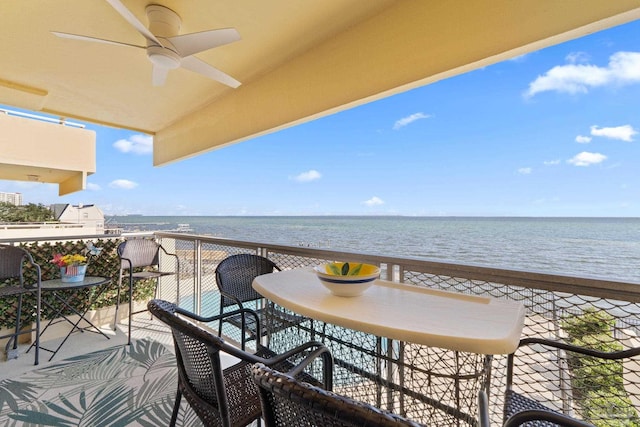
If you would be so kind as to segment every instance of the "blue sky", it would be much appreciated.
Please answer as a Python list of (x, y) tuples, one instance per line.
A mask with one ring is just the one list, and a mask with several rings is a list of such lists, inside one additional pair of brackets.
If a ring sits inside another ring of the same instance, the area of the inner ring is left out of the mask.
[(640, 28), (640, 20), (442, 81), (334, 115), (159, 168), (152, 167), (152, 142), (149, 136), (86, 124), (97, 132), (97, 172), (88, 178), (88, 190), (58, 198), (56, 185), (0, 181), (0, 191), (21, 192), (25, 203), (67, 203), (97, 204), (107, 214), (184, 215), (333, 215), (568, 216), (640, 216)]

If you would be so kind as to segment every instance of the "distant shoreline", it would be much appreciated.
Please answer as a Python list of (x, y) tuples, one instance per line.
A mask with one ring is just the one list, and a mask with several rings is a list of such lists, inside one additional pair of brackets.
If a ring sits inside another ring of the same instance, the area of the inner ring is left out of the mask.
[(361, 218), (370, 219), (374, 218), (433, 219), (524, 219), (532, 220), (541, 219), (566, 219), (570, 220), (591, 219), (625, 219), (638, 220), (640, 217), (626, 216), (473, 216), (441, 215), (422, 216), (406, 215), (150, 215), (138, 214), (116, 215), (105, 215), (105, 219), (108, 218), (343, 218), (354, 219)]

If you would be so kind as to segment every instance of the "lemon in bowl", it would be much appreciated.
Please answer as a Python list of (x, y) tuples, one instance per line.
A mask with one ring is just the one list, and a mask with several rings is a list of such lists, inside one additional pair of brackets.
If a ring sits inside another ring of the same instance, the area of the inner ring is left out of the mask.
[(370, 264), (347, 262), (334, 262), (320, 265), (314, 268), (316, 274), (320, 281), (333, 295), (347, 297), (351, 297), (360, 295), (373, 284), (374, 281), (380, 277), (380, 267)]

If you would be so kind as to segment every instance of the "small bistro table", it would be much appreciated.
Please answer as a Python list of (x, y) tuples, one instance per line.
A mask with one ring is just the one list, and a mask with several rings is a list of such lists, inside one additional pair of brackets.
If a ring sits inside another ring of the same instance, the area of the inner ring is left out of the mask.
[[(434, 425), (458, 425), (462, 422), (475, 426), (476, 396), (481, 387), (488, 388), (492, 355), (509, 354), (517, 348), (524, 324), (525, 307), (520, 303), (481, 296), (470, 295), (381, 280), (377, 281), (361, 295), (356, 297), (340, 297), (332, 295), (322, 284), (310, 267), (279, 272), (258, 276), (253, 282), (254, 289), (274, 304), (311, 319), (308, 331), (311, 339), (321, 338), (335, 353), (336, 365), (358, 376), (364, 390), (374, 384), (378, 389), (372, 403)], [(341, 389), (339, 378), (334, 380), (337, 392), (350, 393), (361, 399), (369, 392), (356, 389), (345, 383)], [(431, 412), (433, 408), (445, 414), (443, 419)], [(415, 409), (430, 406), (429, 410)]]
[[(41, 332), (41, 337), (50, 326), (65, 321), (72, 325), (71, 329), (56, 349), (49, 349), (41, 346), (40, 349), (51, 353), (50, 362), (68, 339), (72, 333), (88, 331), (100, 334), (109, 340), (110, 338), (96, 326), (86, 318), (86, 314), (89, 310), (93, 301), (95, 301), (104, 291), (106, 286), (111, 280), (110, 278), (95, 276), (85, 276), (83, 281), (77, 282), (62, 282), (61, 278), (42, 281), (41, 288), (43, 292), (51, 292), (54, 297), (56, 306), (45, 299), (41, 301), (51, 309), (55, 311), (48, 323)], [(66, 297), (59, 291), (76, 290), (93, 287), (99, 287), (97, 292), (93, 298), (86, 298), (79, 309), (70, 304), (73, 295)], [(64, 313), (67, 309), (79, 317), (77, 321), (73, 321)], [(83, 321), (89, 324), (87, 326), (78, 326)], [(33, 343), (27, 352), (35, 345)]]

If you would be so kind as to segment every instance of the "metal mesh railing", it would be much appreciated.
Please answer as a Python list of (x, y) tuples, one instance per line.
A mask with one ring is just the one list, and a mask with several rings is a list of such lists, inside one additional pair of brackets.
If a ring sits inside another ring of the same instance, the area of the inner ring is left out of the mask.
[[(640, 346), (640, 286), (636, 283), (628, 283), (442, 263), (405, 258), (389, 257), (220, 239), (172, 233), (157, 233), (163, 246), (180, 257), (180, 290), (173, 275), (161, 280), (159, 297), (178, 302), (187, 309), (205, 314), (218, 314), (220, 300), (215, 279), (215, 270), (219, 262), (232, 254), (253, 253), (268, 257), (284, 270), (317, 265), (327, 261), (350, 260), (378, 264), (382, 271), (382, 278), (426, 287), (522, 302), (527, 311), (523, 337), (550, 338), (606, 351), (627, 349)], [(433, 348), (390, 340), (308, 319), (269, 336), (272, 344), (277, 350), (283, 350), (312, 339), (318, 339), (330, 346), (337, 360), (335, 382), (337, 391), (431, 425), (475, 425), (476, 391), (485, 386), (490, 396), (493, 423), (501, 424), (507, 361), (506, 355), (485, 356)], [(640, 360), (633, 358), (611, 364), (583, 360), (565, 352), (536, 345), (518, 350), (515, 359), (513, 389), (552, 408), (578, 418), (586, 419), (598, 426), (640, 426), (637, 410), (640, 406)], [(232, 340), (239, 340), (239, 331), (226, 323), (222, 332)]]
[[(640, 326), (640, 288), (637, 284), (441, 263), (393, 257), (387, 257), (181, 235), (173, 233), (160, 233), (163, 239), (176, 239), (176, 246), (185, 248), (181, 266), (191, 260), (192, 280), (181, 279), (181, 304), (204, 313), (218, 313), (219, 297), (215, 283), (215, 265), (227, 256), (238, 253), (256, 253), (270, 258), (283, 270), (317, 265), (323, 262), (347, 259), (381, 265), (383, 278), (420, 286), (517, 301), (525, 305), (527, 313), (522, 337), (537, 337), (570, 340), (568, 322), (580, 322), (585, 313), (596, 312), (609, 319), (606, 333), (590, 337), (589, 345), (599, 347), (631, 348), (640, 345), (637, 337)], [(338, 363), (335, 377), (336, 391), (432, 425), (475, 425), (477, 389), (486, 387), (490, 397), (492, 420), (499, 425), (502, 421), (503, 394), (506, 386), (506, 355), (488, 357), (398, 342), (310, 320), (272, 335), (270, 345), (282, 350), (311, 339), (319, 339), (330, 346)], [(556, 352), (535, 351), (528, 356), (518, 357), (514, 371), (514, 388), (551, 407), (577, 417), (589, 419), (599, 425), (599, 415), (594, 415), (593, 405), (602, 405), (601, 413), (618, 408), (623, 418), (632, 424), (637, 417), (635, 407), (640, 407), (640, 387), (636, 381), (640, 374), (640, 365), (634, 360), (623, 363), (617, 382), (623, 385), (615, 391), (605, 391), (586, 400), (577, 380), (573, 380), (575, 368)], [(238, 331), (225, 330), (233, 339)], [(551, 375), (546, 373), (552, 369), (560, 373)]]

